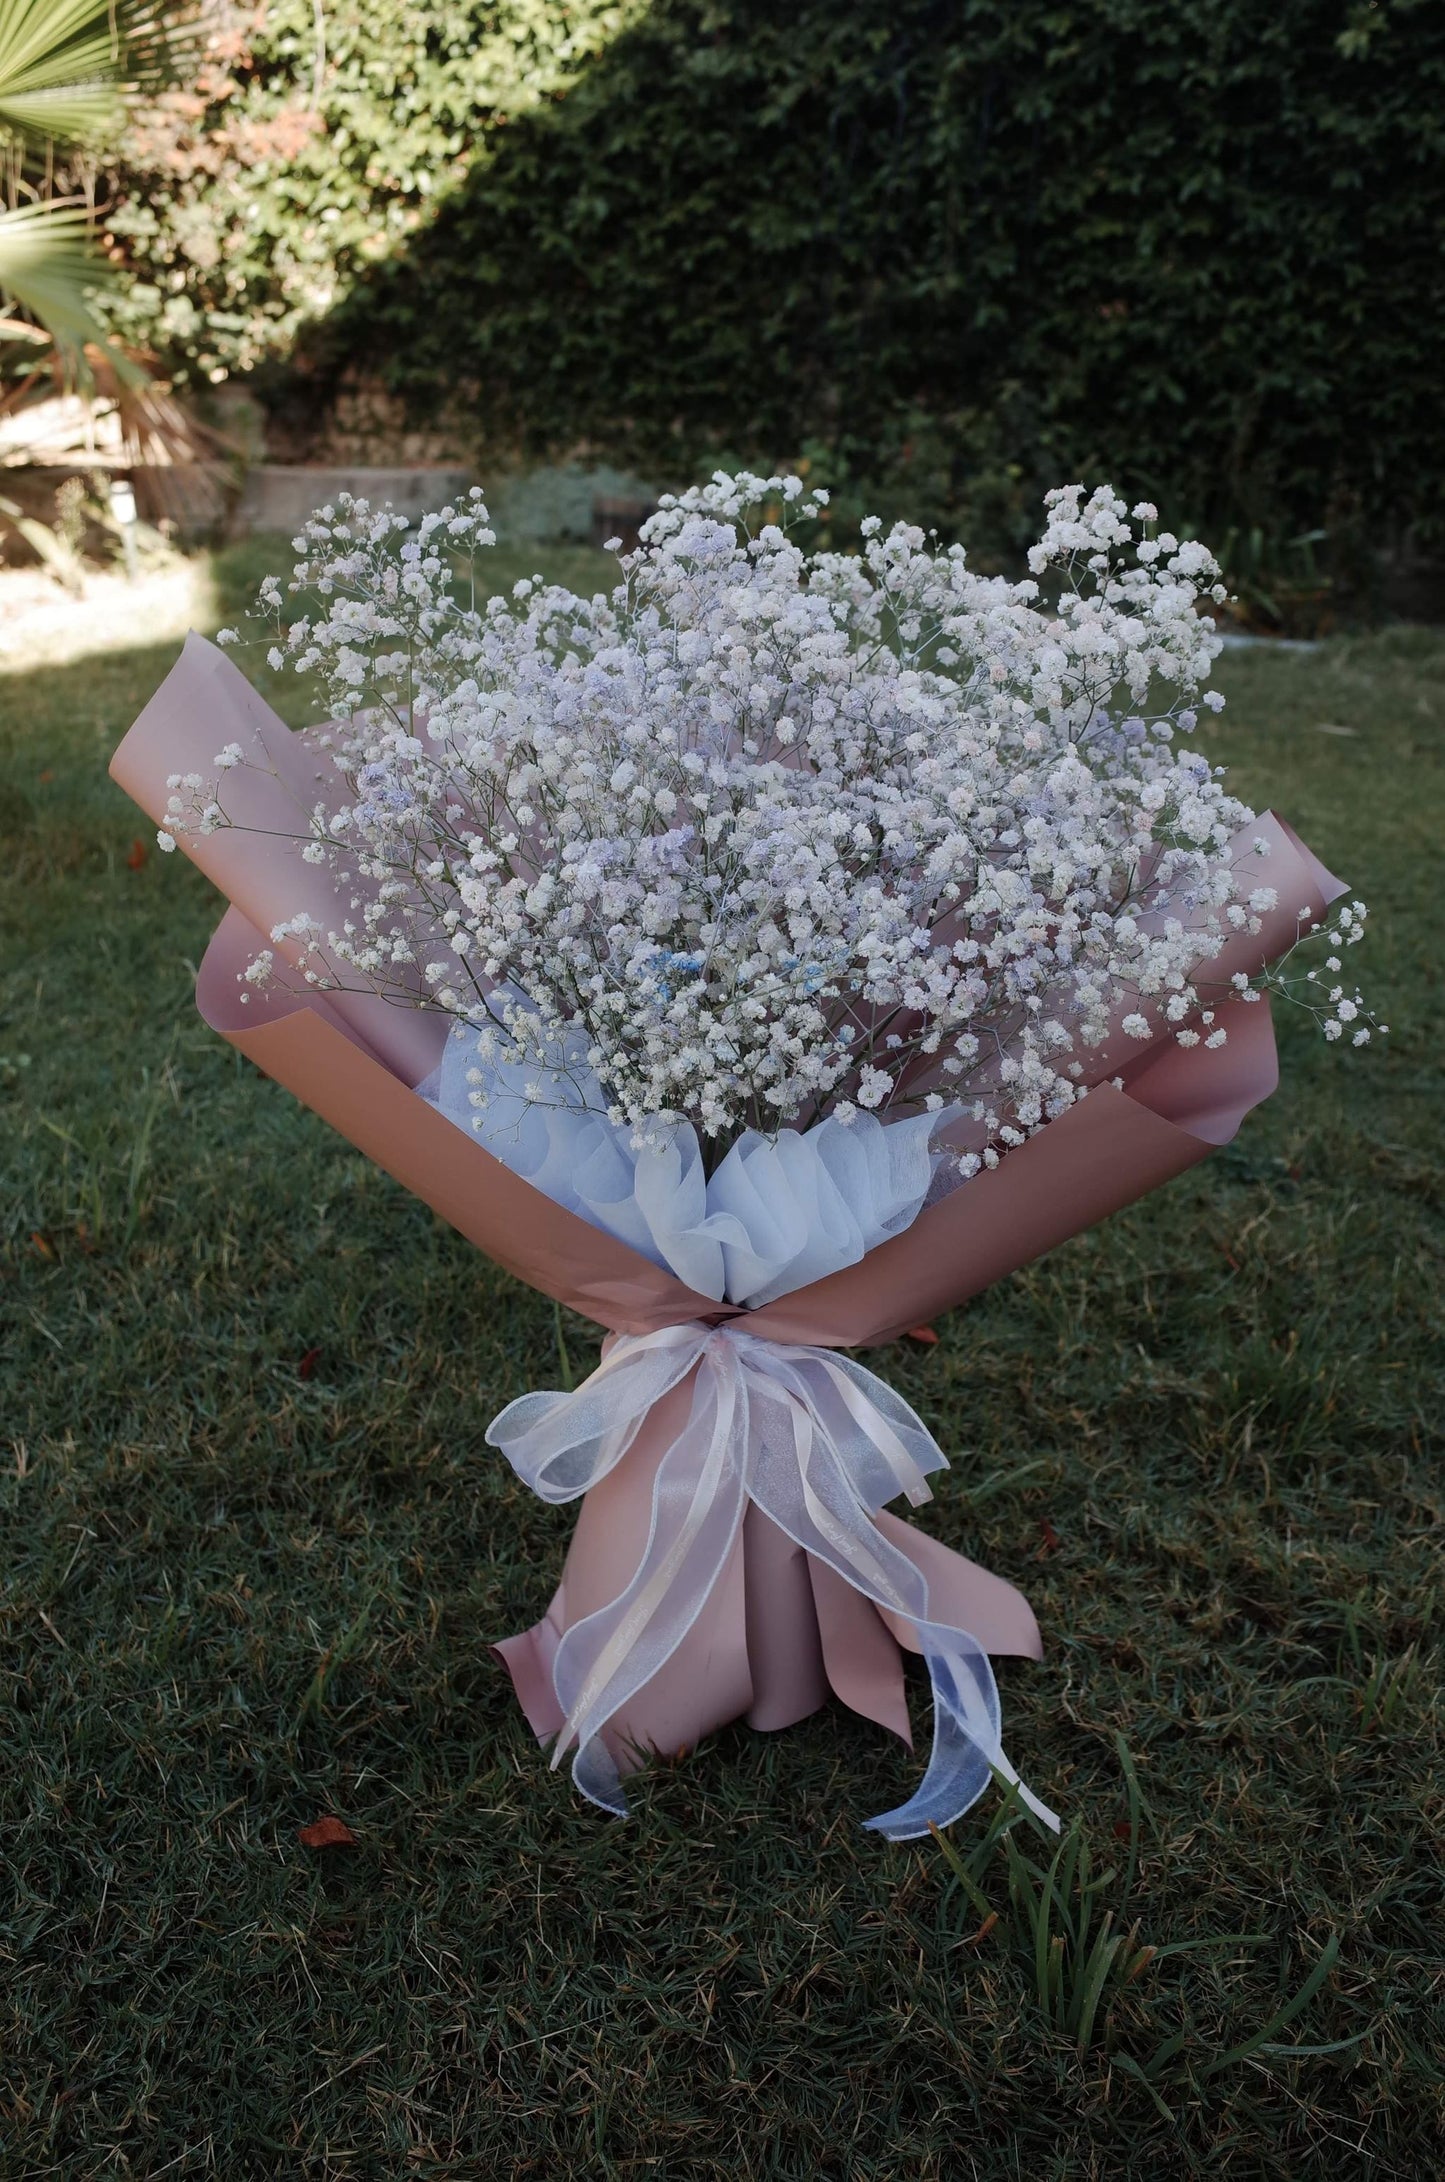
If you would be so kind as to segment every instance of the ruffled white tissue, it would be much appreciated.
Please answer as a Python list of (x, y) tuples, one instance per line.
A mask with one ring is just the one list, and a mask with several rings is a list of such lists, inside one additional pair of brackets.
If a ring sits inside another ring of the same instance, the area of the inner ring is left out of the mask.
[(461, 1023), (453, 1027), (439, 1067), (418, 1088), (419, 1093), (518, 1175), (552, 1199), (673, 1272), (699, 1295), (755, 1307), (859, 1261), (872, 1248), (910, 1226), (927, 1199), (936, 1164), (930, 1140), (942, 1116), (925, 1115), (887, 1123), (863, 1114), (847, 1126), (829, 1117), (803, 1132), (784, 1130), (772, 1139), (750, 1130), (733, 1145), (710, 1177), (705, 1176), (698, 1138), (691, 1124), (679, 1126), (664, 1147), (635, 1149), (628, 1129), (608, 1122), (597, 1082), (574, 1055), (565, 1074), (545, 1079), (544, 1103), (523, 1094), (538, 1071), (496, 1063), (485, 1068), (485, 1106), (475, 1106), (476, 1034)]

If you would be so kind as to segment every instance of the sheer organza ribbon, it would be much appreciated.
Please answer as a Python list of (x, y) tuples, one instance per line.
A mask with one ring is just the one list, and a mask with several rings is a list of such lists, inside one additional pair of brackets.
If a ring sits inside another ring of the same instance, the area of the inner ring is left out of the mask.
[(564, 1723), (552, 1751), (554, 1769), (574, 1743), (573, 1779), (584, 1796), (620, 1816), (628, 1811), (615, 1758), (602, 1737), (608, 1723), (669, 1659), (690, 1629), (734, 1552), (749, 1499), (800, 1548), (832, 1568), (876, 1607), (914, 1623), (931, 1679), (934, 1702), (933, 1747), (925, 1776), (908, 1802), (865, 1823), (893, 1840), (911, 1839), (963, 1815), (997, 1773), (1049, 1824), (1058, 1819), (1024, 1787), (1002, 1750), (1000, 1706), (988, 1655), (966, 1630), (930, 1618), (925, 1575), (874, 1525), (872, 1514), (901, 1491), (915, 1507), (931, 1497), (926, 1474), (948, 1465), (941, 1450), (908, 1404), (873, 1373), (827, 1349), (770, 1342), (733, 1327), (691, 1321), (644, 1335), (618, 1337), (595, 1372), (573, 1392), (529, 1392), (502, 1410), (485, 1435), (533, 1490), (555, 1505), (583, 1496), (625, 1458), (651, 1408), (691, 1376), (691, 1408), (655, 1473), (648, 1540), (635, 1575), (617, 1598), (565, 1631), (552, 1668)]

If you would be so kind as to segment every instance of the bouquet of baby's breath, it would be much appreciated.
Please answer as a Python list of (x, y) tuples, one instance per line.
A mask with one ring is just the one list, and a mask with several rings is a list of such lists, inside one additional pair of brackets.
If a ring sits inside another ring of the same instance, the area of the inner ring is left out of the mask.
[[(949, 1823), (1011, 1767), (989, 1655), (1039, 1652), (1034, 1616), (1012, 1586), (884, 1511), (899, 1495), (920, 1506), (946, 1455), (900, 1394), (846, 1353), (918, 1326), (1199, 1161), (1275, 1083), (1265, 985), (1306, 999), (1331, 1039), (1368, 1040), (1373, 1024), (1335, 977), (1289, 969), (1311, 928), (1353, 942), (1365, 914), (1278, 816), (1246, 811), (1192, 739), (1218, 643), (1207, 609), (1224, 598), (1214, 560), (1108, 490), (1055, 492), (1028, 581), (982, 577), (913, 527), (865, 523), (857, 557), (806, 550), (819, 505), (794, 478), (725, 477), (662, 505), (610, 590), (586, 599), (536, 580), (479, 603), (477, 559), (493, 541), (479, 496), (418, 525), (347, 499), (306, 527), (291, 593), (267, 586), (273, 663), (320, 682), (331, 721), (294, 737), (227, 662), (195, 639), (116, 757), (116, 775), (233, 901), (197, 980), (208, 1021), (505, 1265), (614, 1336), (582, 1384), (509, 1401), (486, 1436), (541, 1498), (583, 1502), (563, 1581), (539, 1622), (498, 1646), (530, 1722), (598, 1805), (625, 1811), (621, 1774), (647, 1749), (675, 1751), (731, 1718), (785, 1726), (834, 1694), (907, 1734), (900, 1644), (921, 1652), (935, 1701), (932, 1755), (914, 1793), (868, 1823), (898, 1841)], [(212, 777), (189, 769), (226, 734)]]
[[(479, 603), (475, 562), (493, 541), (480, 495), (419, 523), (344, 496), (298, 537), (291, 620), (278, 582), (263, 586), (262, 608), (276, 623), (271, 665), (319, 678), (334, 719), (324, 735), (337, 791), (296, 816), (299, 854), (336, 869), (353, 908), (331, 929), (303, 915), (280, 920), (247, 974), (258, 984), (296, 967), (311, 985), (365, 989), (448, 1013), (475, 1035), (472, 1103), (484, 1107), (500, 1074), (538, 1103), (593, 1108), (642, 1145), (692, 1123), (711, 1168), (741, 1133), (941, 1111), (964, 1117), (958, 1173), (976, 1173), (1083, 1097), (1108, 1040), (1223, 1044), (1208, 967), (1225, 942), (1277, 906), (1252, 850), (1241, 875), (1238, 840), (1253, 818), (1191, 739), (1220, 643), (1204, 608), (1226, 597), (1210, 553), (1158, 529), (1155, 509), (1073, 486), (1053, 493), (1027, 581), (982, 576), (913, 526), (866, 521), (857, 557), (804, 549), (824, 499), (796, 479), (724, 476), (661, 504), (611, 590), (586, 599), (537, 579)], [(216, 756), (217, 781), (177, 777), (161, 840), (227, 825), (225, 774), (248, 759), (233, 745)], [(1357, 995), (1274, 971), (1338, 1035), (1371, 1036)], [(1358, 939), (1363, 909), (1337, 911), (1333, 940)]]

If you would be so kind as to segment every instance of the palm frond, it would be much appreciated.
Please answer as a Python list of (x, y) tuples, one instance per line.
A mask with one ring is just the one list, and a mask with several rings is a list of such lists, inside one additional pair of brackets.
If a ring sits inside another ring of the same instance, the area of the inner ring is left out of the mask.
[(175, 8), (155, 0), (33, 0), (0, 0), (0, 124), (27, 141), (93, 141), (114, 128), (123, 112), (125, 93), (169, 76), (186, 41)]
[(43, 343), (43, 354), (25, 357), (22, 374), (0, 386), (0, 472), (81, 465), (132, 478), (143, 515), (153, 521), (168, 520), (184, 532), (197, 533), (222, 517), (229, 495), (239, 481), (239, 449), (197, 417), (146, 369), (146, 360), (114, 342), (85, 350), (83, 384), (46, 337), (22, 322), (0, 320), (0, 339), (24, 335)]
[(86, 377), (85, 352), (89, 346), (109, 347), (109, 337), (93, 306), (91, 296), (109, 278), (108, 267), (90, 248), (85, 208), (61, 203), (28, 205), (0, 213), (0, 290), (36, 319), (56, 345), (72, 374)]
[(164, 517), (193, 532), (217, 521), (224, 512), (228, 486), (236, 470), (237, 450), (223, 436), (207, 427), (178, 401), (166, 385), (152, 378), (113, 342), (102, 352), (92, 349), (87, 356), (94, 404), (113, 413), (144, 511), (153, 518)]

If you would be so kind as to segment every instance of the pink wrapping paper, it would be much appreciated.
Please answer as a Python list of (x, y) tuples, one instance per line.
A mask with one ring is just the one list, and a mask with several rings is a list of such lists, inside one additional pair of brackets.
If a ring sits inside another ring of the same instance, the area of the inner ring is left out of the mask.
[[(447, 1019), (366, 996), (247, 989), (237, 978), (279, 919), (302, 909), (334, 920), (333, 880), (283, 842), (226, 830), (180, 843), (231, 902), (200, 967), (197, 1006), (216, 1031), (508, 1271), (616, 1335), (746, 1317), (747, 1332), (767, 1340), (839, 1349), (880, 1344), (948, 1309), (1204, 1159), (1277, 1084), (1277, 1063), (1267, 1004), (1229, 997), (1217, 1006), (1229, 1040), (1221, 1050), (1183, 1049), (1168, 1036), (1102, 1059), (1125, 1083), (1095, 1088), (1085, 1100), (852, 1267), (745, 1314), (690, 1291), (678, 1278), (539, 1194), (414, 1093), (446, 1038)], [(831, 1690), (856, 1711), (909, 1738), (899, 1647), (918, 1649), (909, 1625), (877, 1609), (752, 1508), (725, 1573), (677, 1651), (607, 1729), (607, 1743), (623, 1764), (652, 1749), (672, 1753), (739, 1715), (761, 1729), (786, 1726), (819, 1706)], [(270, 771), (228, 775), (228, 808), (247, 825), (295, 829), (331, 780), (308, 740), (289, 731), (215, 647), (196, 637), (114, 756), (112, 775), (157, 822), (166, 811), (168, 774), (213, 773), (215, 752), (229, 741), (266, 754)], [(646, 1540), (653, 1474), (673, 1432), (675, 1390), (657, 1406), (627, 1457), (585, 1497), (559, 1587), (539, 1622), (496, 1646), (539, 1737), (562, 1725), (549, 1669), (561, 1635), (627, 1584)], [(931, 1611), (972, 1631), (989, 1652), (1040, 1656), (1034, 1615), (1017, 1590), (910, 1525), (882, 1512), (876, 1524), (927, 1576)], [(1247, 862), (1257, 835), (1271, 844), (1258, 875), (1279, 897), (1260, 934), (1235, 936), (1207, 975), (1218, 986), (1280, 954), (1344, 889), (1272, 813), (1251, 827), (1238, 852)]]

